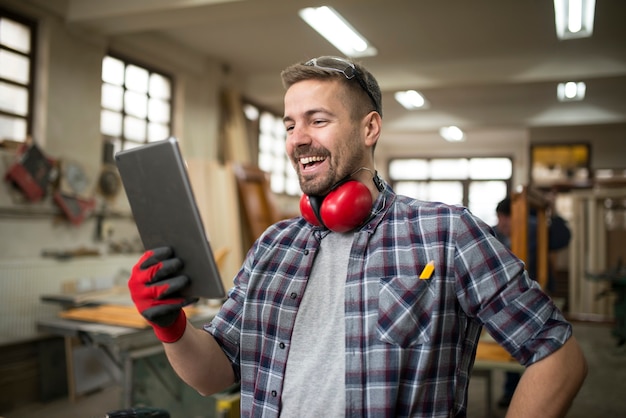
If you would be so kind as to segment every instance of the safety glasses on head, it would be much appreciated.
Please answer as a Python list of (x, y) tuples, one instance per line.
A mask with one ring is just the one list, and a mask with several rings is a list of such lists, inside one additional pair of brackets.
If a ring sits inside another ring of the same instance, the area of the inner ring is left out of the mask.
[(380, 105), (378, 100), (376, 100), (359, 71), (356, 67), (355, 64), (345, 59), (339, 57), (323, 56), (322, 57), (314, 58), (304, 63), (305, 66), (310, 66), (322, 69), (341, 73), (349, 80), (355, 78), (361, 87), (367, 94), (373, 103), (375, 111), (382, 115), (382, 109), (380, 109)]

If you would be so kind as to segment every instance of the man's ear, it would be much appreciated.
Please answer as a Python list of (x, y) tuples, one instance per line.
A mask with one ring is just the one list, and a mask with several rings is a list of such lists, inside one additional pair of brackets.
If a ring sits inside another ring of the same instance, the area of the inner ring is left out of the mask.
[(380, 136), (382, 127), (382, 119), (379, 112), (371, 111), (364, 119), (365, 144), (370, 147), (374, 147), (376, 144)]

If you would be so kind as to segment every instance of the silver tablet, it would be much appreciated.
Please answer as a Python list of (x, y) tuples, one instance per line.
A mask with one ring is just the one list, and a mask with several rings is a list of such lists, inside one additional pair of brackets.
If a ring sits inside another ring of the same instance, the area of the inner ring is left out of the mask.
[(212, 252), (193, 193), (184, 162), (176, 138), (172, 138), (117, 152), (115, 158), (137, 228), (144, 246), (146, 250), (164, 246), (173, 248), (175, 255), (185, 264), (181, 273), (190, 278), (191, 283), (182, 294), (187, 297), (223, 298), (225, 294), (219, 271)]

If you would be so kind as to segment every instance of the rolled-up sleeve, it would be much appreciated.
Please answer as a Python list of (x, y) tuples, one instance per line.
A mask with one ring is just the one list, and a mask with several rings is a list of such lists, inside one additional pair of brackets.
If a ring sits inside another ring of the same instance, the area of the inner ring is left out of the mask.
[(461, 305), (467, 314), (478, 319), (493, 338), (523, 365), (527, 366), (549, 355), (560, 348), (572, 334), (572, 328), (548, 295), (543, 292), (537, 282), (531, 279), (524, 268), (524, 263), (515, 256), (493, 236), (490, 228), (479, 219), (466, 212), (458, 218), (454, 228), (456, 246), (455, 261), (455, 270), (457, 286), (457, 295)]

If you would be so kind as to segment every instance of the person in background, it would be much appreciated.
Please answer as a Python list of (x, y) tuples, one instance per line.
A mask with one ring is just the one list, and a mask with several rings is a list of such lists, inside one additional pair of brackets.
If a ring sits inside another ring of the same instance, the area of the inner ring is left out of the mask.
[(287, 155), (296, 171), (303, 194), (300, 216), (273, 224), (252, 245), (216, 318), (200, 329), (187, 322), (182, 306), (188, 302), (176, 293), (191, 280), (179, 274), (181, 261), (170, 248), (148, 249), (134, 267), (128, 285), (137, 309), (150, 321), (174, 369), (185, 382), (206, 396), (240, 382), (242, 417), (467, 417), (468, 387), (478, 341), (483, 327), (526, 368), (508, 412), (509, 417), (564, 417), (586, 375), (586, 362), (569, 324), (552, 301), (527, 274), (522, 263), (493, 235), (491, 227), (462, 207), (422, 201), (397, 194), (376, 172), (373, 156), (382, 131), (381, 91), (373, 75), (358, 63), (343, 58), (325, 56), (292, 65), (282, 72)]
[[(549, 260), (553, 260), (555, 254), (568, 246), (571, 238), (571, 232), (565, 220), (554, 211), (554, 200), (550, 199), (551, 204), (549, 209), (548, 242)], [(496, 205), (497, 224), (493, 226), (496, 236), (507, 248), (511, 248), (511, 198), (507, 197)], [(531, 213), (528, 220), (528, 258), (526, 268), (531, 278), (535, 279), (537, 274), (537, 219), (535, 214)], [(521, 377), (521, 374), (516, 372), (506, 372), (502, 396), (498, 401), (498, 406), (502, 408), (508, 407)], [(548, 269), (547, 294), (553, 294), (555, 287), (554, 262), (549, 262)]]

